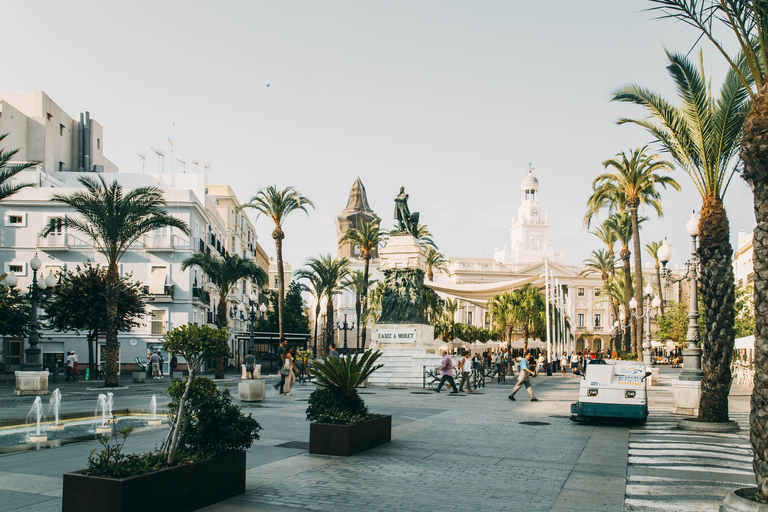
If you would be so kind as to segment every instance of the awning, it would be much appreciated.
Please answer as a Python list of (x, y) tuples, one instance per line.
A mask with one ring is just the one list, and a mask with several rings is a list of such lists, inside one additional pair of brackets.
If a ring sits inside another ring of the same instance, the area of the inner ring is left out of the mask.
[(156, 295), (163, 295), (165, 292), (165, 287), (167, 275), (167, 267), (152, 267), (149, 288), (149, 293)]
[(755, 340), (754, 335), (750, 335), (752, 336), (748, 336), (736, 339), (734, 347), (736, 349), (741, 349), (754, 350), (755, 346)]
[(487, 307), (487, 302), (497, 295), (523, 287), (529, 284), (541, 284), (543, 287), (544, 276), (533, 276), (531, 277), (522, 277), (517, 279), (494, 283), (484, 284), (443, 284), (431, 282), (425, 282), (424, 286), (428, 287), (434, 290), (460, 299), (471, 304), (483, 307)]
[[(528, 339), (528, 347), (529, 349), (533, 348), (537, 348), (541, 349), (546, 348), (546, 343), (539, 339)], [(520, 349), (524, 348), (525, 340), (521, 338), (518, 340), (511, 343), (511, 348), (516, 349)]]

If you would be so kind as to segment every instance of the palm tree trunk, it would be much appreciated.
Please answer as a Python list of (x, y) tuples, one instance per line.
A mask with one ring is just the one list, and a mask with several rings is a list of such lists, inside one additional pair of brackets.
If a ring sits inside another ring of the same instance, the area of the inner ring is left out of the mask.
[[(221, 330), (225, 329), (227, 325), (228, 304), (225, 298), (228, 294), (228, 290), (220, 298), (217, 308), (217, 328)], [(221, 357), (216, 360), (215, 371), (215, 379), (223, 379), (224, 377), (225, 357)]]
[(284, 338), (284, 305), (284, 298), (285, 300), (284, 291), (283, 258), (282, 255), (282, 242), (285, 236), (279, 224), (272, 233), (272, 236), (275, 241), (276, 251), (276, 256), (278, 276), (278, 286), (279, 290), (278, 297), (278, 313), (279, 335), (279, 340), (281, 343)]
[(359, 297), (356, 300), (355, 306), (357, 321), (356, 331), (357, 343), (356, 349), (360, 349), (360, 335), (361, 313), (361, 301)]
[(364, 275), (364, 288), (362, 296), (362, 335), (362, 349), (365, 350), (365, 345), (367, 334), (367, 319), (366, 319), (368, 299), (369, 275), (369, 271), (370, 255), (365, 258)]
[(702, 298), (705, 309), (706, 326), (703, 346), (702, 365), (703, 374), (701, 398), (698, 417), (699, 421), (716, 422), (728, 421), (728, 396), (732, 381), (730, 368), (735, 336), (734, 326), (735, 318), (734, 307), (735, 303), (734, 278), (731, 258), (732, 250), (729, 238), (729, 223), (721, 200), (707, 195), (702, 208), (699, 229), (700, 233), (699, 254), (701, 265), (701, 284)]
[[(629, 208), (633, 235), (634, 267), (635, 285), (634, 294), (639, 309), (643, 303), (643, 283), (641, 253), (641, 246), (639, 233), (638, 210), (638, 199), (636, 198), (629, 202)], [(636, 334), (634, 341), (636, 346), (636, 353), (640, 359), (640, 343), (643, 338), (643, 322), (639, 321), (634, 321), (637, 327)]]
[(633, 290), (631, 274), (629, 268), (629, 252), (626, 248), (621, 251), (620, 256), (622, 260), (624, 268), (625, 296), (625, 311), (629, 325), (631, 322), (631, 346), (630, 344), (630, 340), (625, 340), (627, 350), (637, 353), (636, 318), (632, 315), (632, 311), (629, 305), (630, 299), (634, 294)]
[(109, 264), (106, 279), (105, 293), (106, 311), (106, 337), (104, 354), (105, 358), (105, 387), (119, 387), (119, 382), (118, 374), (119, 366), (119, 350), (117, 322), (118, 283), (119, 277), (117, 265), (114, 261)]
[(97, 379), (98, 373), (96, 370), (95, 351), (95, 347), (98, 337), (98, 329), (91, 329), (87, 337), (88, 349), (89, 363), (90, 373), (91, 379)]
[(750, 440), (753, 450), (753, 468), (758, 489), (756, 499), (762, 502), (768, 501), (768, 426), (765, 421), (768, 410), (768, 379), (765, 374), (768, 369), (768, 286), (765, 278), (768, 273), (768, 155), (765, 148), (768, 147), (768, 82), (760, 91), (747, 115), (742, 142), (741, 158), (744, 162), (744, 177), (752, 188), (754, 195), (754, 208), (757, 224), (754, 231), (753, 244), (754, 251), (753, 262), (755, 275), (754, 290), (755, 324), (755, 365), (756, 371), (751, 399), (750, 424)]
[(333, 303), (333, 297), (328, 297), (327, 301), (326, 314), (326, 337), (324, 350), (328, 351), (327, 350), (330, 343), (332, 342), (336, 345), (334, 338), (333, 340), (334, 332), (334, 327), (333, 314), (334, 310)]
[(320, 303), (318, 298), (318, 302), (315, 309), (314, 335), (314, 343), (313, 356), (317, 358), (317, 342), (318, 326), (320, 311)]

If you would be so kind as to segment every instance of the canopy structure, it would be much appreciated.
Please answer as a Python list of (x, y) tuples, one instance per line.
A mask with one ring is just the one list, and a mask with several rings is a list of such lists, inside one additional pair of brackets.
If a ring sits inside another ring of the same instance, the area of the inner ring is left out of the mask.
[[(528, 339), (528, 349), (542, 349), (546, 348), (546, 343), (539, 339)], [(525, 340), (521, 338), (518, 340), (511, 343), (511, 348), (516, 349), (524, 349)]]
[(474, 305), (482, 307), (486, 307), (488, 302), (495, 296), (505, 292), (521, 288), (529, 284), (542, 285), (544, 280), (542, 276), (527, 276), (511, 280), (494, 283), (484, 284), (445, 284), (430, 282), (425, 282), (424, 286), (428, 287), (434, 290), (457, 298)]
[(736, 339), (734, 347), (735, 349), (739, 349), (754, 350), (755, 346), (755, 340), (754, 335), (750, 335), (752, 336), (748, 336)]

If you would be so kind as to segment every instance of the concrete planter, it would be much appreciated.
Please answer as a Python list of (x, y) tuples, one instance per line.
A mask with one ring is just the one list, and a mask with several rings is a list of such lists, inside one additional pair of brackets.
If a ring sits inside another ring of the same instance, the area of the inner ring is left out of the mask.
[(373, 448), (391, 441), (391, 415), (381, 415), (380, 416), (358, 423), (350, 425), (340, 425), (314, 422), (310, 424), (310, 444), (309, 453), (314, 454), (349, 456)]
[(725, 498), (720, 511), (727, 512), (768, 512), (768, 504), (760, 503), (753, 500), (757, 490), (755, 486), (750, 488), (745, 488), (737, 489), (728, 493)]
[(108, 510), (114, 512), (139, 510), (143, 512), (193, 511), (245, 492), (245, 475), (246, 451), (237, 451), (223, 455), (142, 475), (119, 479), (115, 479), (92, 476), (85, 471), (64, 474), (63, 483), (62, 512), (96, 512)]

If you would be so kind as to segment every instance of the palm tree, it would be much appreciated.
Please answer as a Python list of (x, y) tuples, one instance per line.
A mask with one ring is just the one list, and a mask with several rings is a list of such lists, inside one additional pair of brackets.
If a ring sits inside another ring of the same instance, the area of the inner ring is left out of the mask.
[(297, 271), (297, 279), (301, 278), (305, 279), (309, 282), (309, 286), (306, 287), (308, 291), (312, 296), (315, 302), (314, 329), (314, 342), (313, 355), (317, 358), (317, 334), (319, 317), (321, 310), (321, 302), (324, 294), (323, 285), (318, 275), (314, 274), (300, 275)]
[(543, 293), (538, 289), (526, 284), (526, 286), (515, 290), (511, 293), (510, 304), (514, 324), (521, 330), (524, 341), (524, 350), (527, 350), (528, 340), (531, 335), (545, 332), (546, 320), (546, 300)]
[(512, 335), (515, 325), (515, 318), (513, 314), (511, 292), (505, 292), (495, 296), (488, 302), (488, 311), (492, 318), (492, 322), (497, 329), (504, 333), (504, 338), (510, 348), (512, 341)]
[(97, 248), (107, 259), (107, 270), (105, 294), (106, 310), (105, 375), (105, 387), (118, 387), (118, 363), (119, 345), (117, 335), (117, 310), (119, 295), (119, 278), (118, 265), (123, 255), (139, 237), (158, 228), (174, 227), (189, 235), (189, 228), (185, 222), (168, 214), (161, 190), (155, 187), (139, 187), (125, 194), (121, 185), (114, 179), (108, 186), (101, 175), (97, 181), (86, 175), (77, 179), (86, 190), (75, 192), (68, 196), (56, 194), (50, 200), (71, 207), (79, 217), (67, 216), (55, 219), (43, 233), (48, 234), (56, 224), (79, 231), (91, 239)]
[[(615, 272), (615, 268), (616, 264), (615, 257), (606, 250), (601, 249), (599, 250), (593, 250), (590, 258), (584, 260), (584, 270), (579, 274), (582, 276), (587, 276), (595, 274), (599, 274), (603, 282), (603, 290), (608, 286), (609, 281)], [(611, 306), (614, 318), (619, 318), (618, 306), (618, 302), (611, 301)]]
[(651, 118), (635, 119), (621, 119), (619, 123), (632, 123), (645, 128), (680, 165), (692, 180), (703, 201), (699, 226), (699, 258), (702, 266), (701, 281), (702, 298), (706, 309), (706, 327), (703, 350), (702, 368), (704, 373), (699, 413), (699, 421), (719, 422), (728, 420), (728, 395), (731, 383), (730, 363), (734, 340), (734, 308), (735, 300), (732, 255), (727, 214), (723, 205), (723, 198), (735, 170), (732, 160), (738, 149), (747, 110), (750, 106), (748, 92), (733, 69), (728, 73), (722, 86), (719, 98), (713, 98), (710, 82), (703, 69), (703, 60), (700, 52), (698, 66), (689, 61), (685, 56), (667, 53), (670, 63), (668, 70), (677, 88), (680, 106), (676, 106), (656, 93), (635, 85), (624, 87), (614, 94), (614, 100), (642, 105), (648, 112)]
[[(10, 164), (13, 158), (19, 151), (19, 149), (9, 150), (0, 149), (0, 201), (14, 194), (21, 189), (27, 187), (34, 187), (35, 183), (17, 183), (11, 184), (10, 180), (22, 171), (36, 166), (40, 163), (33, 161)], [(0, 143), (10, 134), (0, 134)]]
[[(219, 329), (225, 329), (228, 324), (228, 297), (230, 292), (241, 279), (249, 279), (260, 287), (268, 284), (268, 277), (265, 271), (252, 260), (243, 258), (238, 255), (226, 255), (222, 258), (207, 254), (198, 252), (187, 258), (182, 263), (182, 269), (185, 270), (192, 266), (198, 266), (208, 277), (217, 289), (219, 300), (217, 308), (217, 317), (216, 324)], [(220, 379), (224, 378), (224, 358), (219, 358), (216, 362), (215, 378)]]
[(325, 349), (333, 339), (334, 329), (334, 308), (333, 301), (335, 296), (340, 294), (345, 285), (343, 283), (350, 273), (349, 266), (349, 260), (346, 258), (334, 258), (329, 254), (316, 258), (312, 257), (307, 260), (306, 264), (309, 268), (300, 270), (295, 273), (298, 279), (313, 279), (315, 275), (318, 282), (318, 286), (323, 289), (323, 294), (326, 299), (326, 318)]
[[(344, 235), (339, 242), (340, 246), (346, 243), (353, 243), (359, 248), (360, 256), (365, 261), (364, 268), (362, 298), (362, 317), (359, 310), (357, 313), (357, 318), (359, 323), (366, 315), (367, 307), (367, 292), (370, 286), (369, 279), (369, 265), (373, 254), (384, 240), (386, 235), (386, 231), (380, 228), (380, 223), (379, 219), (375, 219), (369, 222), (362, 220), (359, 229), (355, 228), (350, 228)], [(362, 347), (364, 350), (367, 334), (367, 324), (364, 324), (362, 330)]]
[(363, 344), (362, 348), (364, 349), (365, 339), (365, 334), (363, 302), (363, 298), (367, 296), (367, 290), (375, 283), (379, 281), (375, 279), (369, 281), (365, 272), (357, 270), (351, 272), (342, 284), (342, 286), (352, 292), (355, 296), (355, 307), (357, 323), (357, 330), (356, 334), (358, 343), (358, 349), (362, 347), (359, 346), (360, 340), (360, 326), (363, 325)]
[(436, 271), (447, 271), (447, 265), (448, 261), (445, 256), (432, 247), (428, 247), (426, 257), (427, 277), (430, 282), (433, 281), (434, 273)]
[(278, 284), (278, 311), (279, 339), (282, 340), (284, 336), (285, 306), (285, 292), (282, 247), (285, 236), (282, 226), (288, 215), (297, 210), (301, 210), (308, 214), (307, 207), (315, 208), (313, 202), (300, 194), (297, 190), (290, 186), (280, 191), (273, 185), (259, 191), (248, 203), (244, 204), (241, 208), (253, 208), (258, 212), (257, 216), (264, 215), (270, 218), (275, 223), (275, 228), (272, 233), (272, 237), (275, 241)]
[[(622, 247), (620, 255), (623, 265), (623, 270), (625, 297), (624, 308), (632, 320), (626, 323), (631, 326), (631, 346), (625, 348), (634, 352), (638, 353), (637, 319), (630, 314), (631, 310), (629, 306), (630, 298), (634, 295), (629, 260), (630, 256), (629, 243), (632, 237), (632, 222), (628, 213), (615, 213), (610, 218), (605, 221), (604, 226), (614, 232)], [(630, 342), (626, 338), (625, 343)]]
[(430, 248), (437, 249), (437, 246), (434, 241), (431, 233), (426, 225), (418, 224), (416, 231), (416, 235), (417, 242), (422, 249), (427, 250)]
[[(604, 169), (612, 168), (612, 171), (599, 175), (593, 182), (593, 191), (592, 200), (597, 204), (610, 201), (618, 194), (623, 196), (630, 215), (632, 225), (635, 284), (635, 300), (642, 305), (642, 269), (640, 236), (639, 232), (638, 211), (640, 206), (651, 206), (661, 218), (663, 214), (658, 187), (665, 188), (669, 186), (679, 191), (681, 186), (670, 176), (660, 175), (660, 171), (669, 172), (675, 167), (670, 162), (659, 160), (657, 155), (647, 155), (648, 146), (631, 151), (629, 156), (624, 152), (617, 154), (615, 158), (607, 160), (603, 163)], [(637, 322), (637, 338), (642, 340), (642, 322)]]
[(657, 284), (659, 292), (659, 296), (662, 300), (661, 299), (660, 307), (661, 315), (664, 315), (664, 307), (663, 286), (661, 281), (660, 270), (660, 264), (657, 253), (663, 242), (661, 241), (651, 241), (646, 244), (646, 251), (653, 259), (655, 263), (655, 267), (657, 280)]

